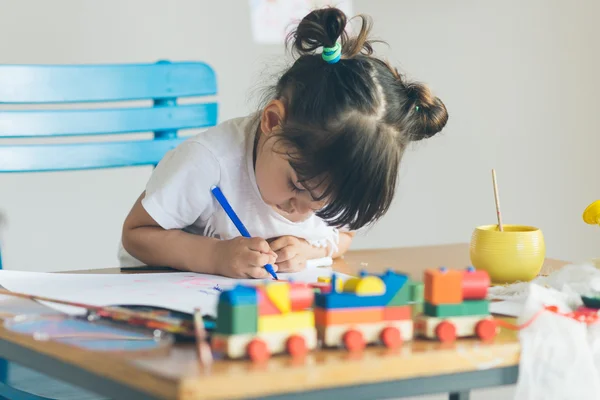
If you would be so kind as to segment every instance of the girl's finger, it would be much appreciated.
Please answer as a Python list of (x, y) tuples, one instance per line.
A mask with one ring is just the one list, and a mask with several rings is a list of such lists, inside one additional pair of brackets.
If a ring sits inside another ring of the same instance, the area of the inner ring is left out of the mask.
[(251, 266), (258, 267), (263, 267), (267, 264), (271, 264), (275, 263), (277, 259), (276, 255), (267, 254), (254, 251), (250, 253), (248, 258), (248, 262)]
[(286, 246), (276, 252), (278, 262), (281, 262), (289, 260), (293, 258), (297, 255), (292, 246)]
[(262, 267), (250, 267), (248, 271), (247, 270), (247, 274), (250, 278), (259, 279), (266, 279), (270, 277), (270, 275), (266, 269)]
[(278, 268), (278, 272), (290, 272), (291, 266), (290, 262), (289, 261), (285, 261), (277, 264)]
[(281, 249), (289, 245), (290, 244), (290, 240), (288, 236), (283, 236), (279, 238), (270, 243), (270, 246), (271, 250), (276, 252)]
[(272, 250), (269, 245), (267, 241), (261, 238), (255, 237), (257, 238), (250, 238), (248, 242), (248, 247), (252, 250), (267, 254), (273, 253), (272, 252)]

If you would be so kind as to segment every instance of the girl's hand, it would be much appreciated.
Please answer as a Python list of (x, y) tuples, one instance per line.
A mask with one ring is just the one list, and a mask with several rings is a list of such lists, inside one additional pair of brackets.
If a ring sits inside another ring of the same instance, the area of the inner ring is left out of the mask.
[(281, 236), (270, 241), (270, 248), (274, 251), (277, 256), (276, 266), (280, 272), (297, 272), (305, 269), (307, 260), (310, 259), (323, 257), (324, 249), (318, 249), (313, 247), (304, 239), (293, 236)]
[(260, 238), (253, 238), (237, 237), (230, 240), (222, 240), (215, 242), (215, 253), (216, 273), (222, 275), (234, 278), (256, 278), (261, 279), (270, 278), (270, 275), (264, 267), (267, 264), (272, 264), (275, 271), (279, 270), (275, 264), (277, 255), (271, 250), (267, 241)]

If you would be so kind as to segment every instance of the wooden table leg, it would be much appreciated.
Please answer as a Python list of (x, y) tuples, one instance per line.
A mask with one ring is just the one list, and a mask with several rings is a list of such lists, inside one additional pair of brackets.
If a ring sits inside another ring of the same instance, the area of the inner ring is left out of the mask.
[(460, 392), (454, 392), (449, 394), (449, 400), (469, 400), (470, 396), (470, 391), (462, 391)]

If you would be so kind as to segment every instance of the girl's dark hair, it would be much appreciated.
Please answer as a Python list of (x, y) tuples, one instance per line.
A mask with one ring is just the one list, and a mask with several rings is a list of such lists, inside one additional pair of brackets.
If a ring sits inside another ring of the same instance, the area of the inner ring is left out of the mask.
[[(285, 121), (281, 121), (281, 131), (275, 136), (284, 143), (290, 164), (305, 187), (311, 191), (317, 187), (326, 188), (319, 199), (327, 199), (327, 205), (315, 213), (331, 225), (355, 230), (375, 221), (385, 214), (393, 200), (400, 161), (409, 142), (431, 137), (443, 129), (448, 119), (447, 111), (441, 100), (433, 95), (426, 85), (408, 81), (395, 69), (373, 55), (372, 41), (367, 40), (371, 26), (369, 17), (360, 15), (361, 29), (357, 37), (349, 37), (345, 31), (347, 16), (338, 8), (326, 8), (313, 11), (302, 19), (296, 29), (289, 34), (287, 43), (297, 55), (296, 61), (280, 78), (275, 87), (275, 97), (286, 105)], [(317, 50), (323, 47), (333, 47), (339, 38), (341, 42), (342, 56), (338, 63), (328, 64)]]

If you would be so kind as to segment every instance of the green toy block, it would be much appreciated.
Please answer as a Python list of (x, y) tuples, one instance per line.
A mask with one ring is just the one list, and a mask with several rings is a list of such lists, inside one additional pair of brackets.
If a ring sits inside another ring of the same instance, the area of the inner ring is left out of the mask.
[(258, 332), (257, 331), (258, 310), (256, 304), (238, 305), (234, 305), (224, 302), (219, 302), (217, 309), (217, 320), (215, 330), (216, 333), (227, 334), (237, 334)]
[(423, 302), (423, 283), (414, 281), (409, 278), (404, 285), (394, 296), (387, 305), (390, 306), (401, 306), (417, 302)]
[(483, 315), (489, 315), (489, 300), (471, 300), (456, 304), (448, 304), (434, 305), (424, 301), (424, 314), (428, 316), (445, 318), (446, 317), (470, 316)]
[(411, 281), (411, 288), (410, 301), (417, 303), (422, 303), (424, 299), (424, 284), (421, 282), (417, 282)]
[(409, 279), (402, 287), (393, 297), (386, 306), (400, 306), (407, 305), (410, 300), (411, 291), (412, 285)]

